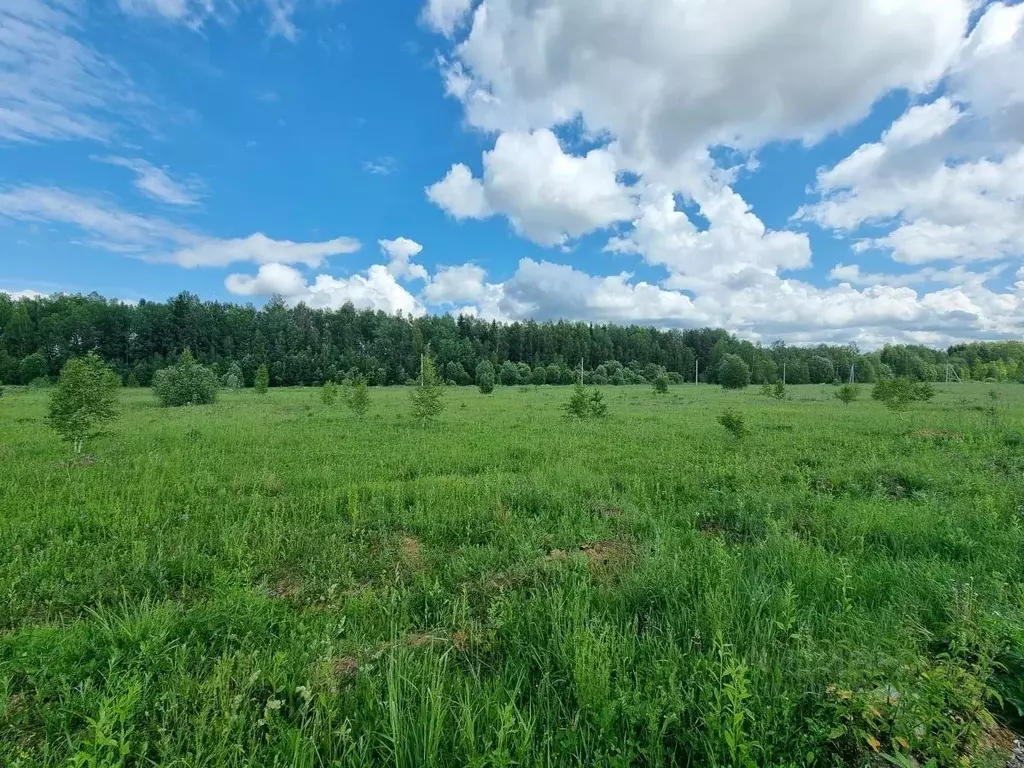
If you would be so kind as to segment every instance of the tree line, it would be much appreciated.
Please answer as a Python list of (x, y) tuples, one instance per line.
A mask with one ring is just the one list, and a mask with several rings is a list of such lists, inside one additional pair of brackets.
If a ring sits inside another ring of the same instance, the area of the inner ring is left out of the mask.
[(752, 384), (773, 383), (783, 379), (790, 384), (846, 382), (852, 376), (863, 383), (894, 375), (921, 381), (945, 381), (948, 365), (964, 380), (1024, 381), (1024, 342), (974, 343), (938, 349), (914, 345), (892, 345), (866, 354), (853, 345), (790, 346), (780, 341), (767, 346), (742, 340), (721, 329), (663, 330), (651, 327), (561, 321), (500, 323), (467, 316), (438, 315), (414, 318), (345, 306), (335, 310), (288, 306), (276, 296), (264, 307), (202, 300), (185, 291), (166, 302), (125, 303), (92, 294), (18, 299), (0, 293), (0, 383), (21, 384), (54, 379), (68, 360), (94, 352), (110, 365), (125, 385), (151, 386), (155, 372), (176, 363), (186, 350), (221, 377), (240, 371), (244, 386), (252, 386), (260, 366), (267, 366), (271, 386), (315, 385), (359, 376), (376, 386), (405, 384), (417, 377), (422, 353), (430, 353), (442, 380), (457, 385), (473, 384), (480, 365), (489, 362), (499, 385), (575, 383), (582, 363), (586, 385), (654, 382), (663, 373), (675, 382), (717, 383), (722, 359), (735, 354), (748, 365)]

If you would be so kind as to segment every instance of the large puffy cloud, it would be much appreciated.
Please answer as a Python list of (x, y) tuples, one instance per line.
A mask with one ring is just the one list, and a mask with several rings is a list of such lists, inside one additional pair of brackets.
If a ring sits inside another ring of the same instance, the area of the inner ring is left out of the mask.
[(457, 218), (483, 218), (494, 212), (504, 213), (520, 233), (543, 245), (556, 245), (631, 217), (635, 210), (629, 189), (618, 182), (615, 155), (608, 149), (595, 149), (580, 157), (564, 152), (555, 134), (549, 130), (539, 130), (532, 133), (507, 133), (498, 137), (494, 149), (483, 154), (483, 179), (474, 179), (469, 169), (460, 164), (454, 165), (445, 178), (427, 189), (428, 197)]
[[(668, 272), (658, 286), (620, 276), (595, 277), (575, 268), (524, 259), (514, 278), (497, 286), (472, 270), (437, 276), (436, 296), (465, 295), (479, 314), (507, 317), (550, 316), (722, 325), (755, 339), (783, 335), (795, 340), (926, 341), (1004, 336), (1021, 332), (1021, 284), (1000, 291), (989, 287), (1006, 266), (978, 272), (962, 265), (923, 268), (901, 274), (863, 271), (855, 264), (837, 266), (830, 276), (840, 284), (822, 287), (781, 274), (811, 266), (810, 240), (804, 233), (769, 229), (732, 186), (739, 173), (757, 170), (750, 154), (743, 170), (722, 168), (710, 159), (731, 156), (710, 147), (756, 150), (772, 140), (812, 141), (864, 117), (879, 98), (904, 90), (912, 105), (883, 135), (817, 175), (817, 200), (799, 210), (796, 220), (828, 227), (853, 244), (853, 255), (878, 247), (904, 262), (1012, 260), (1024, 252), (1024, 127), (1024, 87), (1016, 74), (1024, 67), (1024, 6), (956, 0), (898, 0), (889, 3), (764, 0), (712, 3), (695, 0), (483, 0), (442, 64), (447, 93), (462, 102), (469, 125), (499, 134), (478, 179), (461, 163), (427, 193), (457, 219), (506, 215), (519, 232), (541, 244), (558, 245), (579, 234), (616, 226), (605, 250), (636, 255)], [(592, 188), (557, 167), (562, 150), (544, 155), (522, 137), (552, 136), (552, 129), (599, 143), (600, 175), (615, 205), (601, 208), (583, 195)], [(504, 188), (491, 178), (496, 153), (510, 157)], [(985, 6), (973, 29), (970, 14)], [(458, 23), (441, 31), (459, 35)], [(533, 155), (549, 159), (531, 166)]]
[(1024, 332), (1024, 275), (1009, 291), (995, 292), (984, 285), (996, 273), (930, 274), (924, 282), (960, 281), (959, 285), (923, 293), (895, 281), (855, 288), (861, 273), (840, 268), (835, 276), (844, 282), (827, 289), (762, 271), (745, 282), (708, 287), (695, 298), (675, 290), (632, 279), (628, 274), (596, 276), (566, 265), (523, 258), (515, 274), (504, 283), (487, 283), (484, 271), (469, 265), (448, 268), (442, 272), (452, 301), (471, 301), (460, 311), (487, 318), (519, 320), (535, 317), (626, 323), (648, 323), (665, 327), (717, 326), (729, 328), (744, 337), (765, 342), (783, 337), (795, 342), (828, 341), (837, 343), (856, 342), (870, 348), (889, 342), (940, 344), (987, 338), (1011, 338)]
[(845, 233), (855, 233), (865, 224), (887, 227), (889, 233), (861, 239), (856, 248), (888, 250), (897, 261), (919, 265), (935, 260), (977, 261), (1019, 256), (1024, 252), (1024, 90), (1017, 73), (1024, 67), (1024, 5), (990, 4), (951, 67), (948, 94), (926, 104), (913, 106), (876, 142), (865, 144), (834, 166), (818, 173), (817, 185), (820, 201), (802, 208), (796, 216)]
[(611, 133), (622, 142), (628, 156), (654, 156), (668, 163), (694, 149), (713, 143), (751, 148), (771, 139), (814, 138), (864, 116), (875, 100), (895, 88), (923, 92), (942, 76), (958, 53), (972, 6), (971, 0), (895, 0), (891, 2), (822, 2), (818, 0), (738, 0), (729, 3), (698, 0), (485, 0), (475, 11), (469, 35), (455, 48), (447, 75), (449, 92), (464, 102), (470, 123), (493, 131), (529, 130), (568, 123), (580, 117), (591, 134)]
[(670, 287), (698, 290), (727, 284), (737, 288), (760, 275), (774, 274), (781, 269), (798, 269), (810, 265), (810, 245), (807, 236), (786, 231), (769, 231), (753, 213), (745, 201), (727, 185), (709, 182), (694, 190), (693, 199), (710, 226), (699, 231), (686, 213), (678, 208), (672, 191), (655, 185), (647, 189), (632, 231), (609, 242), (607, 249), (614, 252), (639, 254), (650, 263), (666, 267), (671, 273), (667, 283)]
[(424, 297), (429, 303), (437, 305), (484, 301), (488, 294), (489, 288), (486, 282), (486, 270), (474, 264), (441, 267), (430, 280), (424, 291)]
[(421, 17), (426, 24), (442, 34), (451, 35), (466, 17), (471, 8), (471, 0), (428, 0), (423, 10)]
[(427, 188), (426, 192), (429, 199), (458, 220), (487, 218), (492, 212), (487, 201), (483, 184), (473, 177), (472, 171), (465, 164), (460, 163), (453, 165), (443, 180)]
[(510, 315), (517, 317), (561, 318), (682, 325), (699, 324), (702, 318), (690, 298), (678, 292), (665, 290), (645, 282), (631, 282), (627, 274), (599, 277), (593, 276), (566, 265), (522, 259), (516, 273), (503, 287), (502, 308)]
[(126, 211), (107, 200), (81, 196), (65, 190), (49, 187), (18, 187), (0, 191), (0, 218), (31, 223), (48, 223), (70, 226), (83, 235), (86, 244), (119, 253), (134, 254), (151, 260), (175, 263), (185, 267), (217, 267), (239, 262), (252, 262), (257, 264), (288, 263), (318, 266), (331, 256), (353, 253), (361, 248), (359, 241), (343, 237), (321, 242), (296, 242), (272, 239), (259, 232), (243, 238), (218, 238), (203, 234), (156, 217), (150, 217)]
[(234, 295), (259, 296), (282, 295), (290, 304), (305, 303), (312, 307), (336, 309), (349, 302), (357, 308), (379, 310), (393, 314), (400, 312), (410, 316), (422, 315), (425, 311), (423, 304), (400, 285), (384, 265), (373, 265), (363, 273), (341, 278), (319, 273), (310, 284), (298, 270), (283, 264), (266, 264), (260, 268), (255, 276), (232, 274), (225, 279), (225, 288)]
[(240, 274), (230, 274), (225, 281), (225, 286), (230, 293), (243, 296), (263, 296), (278, 295), (289, 298), (306, 294), (308, 289), (304, 276), (296, 269), (287, 265), (278, 263), (269, 263), (261, 266), (255, 276)]
[(883, 285), (900, 287), (934, 283), (952, 285), (975, 284), (981, 285), (997, 277), (1006, 270), (1006, 265), (1000, 265), (980, 273), (971, 271), (960, 265), (947, 269), (929, 267), (906, 273), (898, 274), (876, 273), (863, 273), (859, 265), (839, 263), (830, 271), (829, 277), (834, 280), (860, 286)]

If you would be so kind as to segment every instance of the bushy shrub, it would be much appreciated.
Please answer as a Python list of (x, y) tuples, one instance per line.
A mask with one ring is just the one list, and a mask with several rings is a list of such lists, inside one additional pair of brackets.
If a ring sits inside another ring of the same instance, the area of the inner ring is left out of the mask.
[(455, 385), (462, 386), (470, 384), (471, 380), (469, 376), (461, 362), (453, 361), (449, 361), (445, 367), (445, 377), (448, 382)]
[(217, 378), (213, 371), (197, 362), (187, 348), (176, 366), (157, 371), (154, 376), (152, 385), (155, 393), (162, 405), (168, 407), (178, 407), (188, 405), (203, 405), (215, 403), (218, 386)]
[(873, 399), (883, 402), (888, 409), (896, 413), (901, 413), (906, 410), (909, 404), (916, 401), (928, 401), (935, 395), (934, 387), (929, 382), (917, 382), (904, 377), (880, 379), (874, 386), (872, 392)]
[(915, 387), (915, 399), (922, 402), (929, 402), (935, 395), (935, 387), (931, 382), (925, 381), (917, 383)]
[(775, 383), (772, 393), (772, 396), (777, 400), (781, 401), (785, 399), (787, 394), (787, 389), (786, 384), (780, 380)]
[(728, 409), (717, 417), (717, 421), (731, 434), (737, 438), (742, 438), (750, 432), (747, 428), (744, 415), (732, 409)]
[(859, 388), (854, 384), (846, 384), (841, 386), (835, 394), (835, 397), (842, 402), (847, 405), (858, 399), (859, 395)]
[(71, 444), (76, 454), (80, 453), (84, 442), (98, 425), (111, 420), (116, 416), (116, 400), (120, 383), (116, 374), (93, 352), (84, 357), (72, 359), (62, 369), (58, 383), (50, 398), (47, 421), (63, 440)]
[(26, 384), (30, 384), (39, 379), (43, 379), (47, 377), (48, 365), (46, 358), (41, 352), (34, 352), (21, 360), (19, 367), (19, 374), (21, 383)]
[(244, 375), (240, 366), (237, 362), (232, 362), (227, 372), (223, 378), (223, 385), (228, 389), (241, 389), (244, 385)]
[(322, 385), (320, 395), (322, 403), (327, 406), (333, 406), (337, 400), (338, 394), (338, 386), (333, 382), (328, 381)]
[(739, 356), (732, 354), (725, 354), (719, 364), (718, 371), (718, 380), (722, 387), (728, 389), (742, 389), (748, 386), (750, 382), (750, 368)]
[(355, 415), (361, 417), (366, 413), (369, 407), (369, 399), (367, 383), (364, 377), (358, 375), (345, 381), (345, 385), (344, 402)]
[(655, 393), (660, 394), (664, 394), (668, 392), (669, 388), (669, 376), (665, 373), (660, 373), (655, 378), (653, 384)]
[(502, 365), (498, 375), (498, 379), (501, 384), (507, 386), (513, 386), (519, 383), (519, 370), (515, 363), (506, 360)]

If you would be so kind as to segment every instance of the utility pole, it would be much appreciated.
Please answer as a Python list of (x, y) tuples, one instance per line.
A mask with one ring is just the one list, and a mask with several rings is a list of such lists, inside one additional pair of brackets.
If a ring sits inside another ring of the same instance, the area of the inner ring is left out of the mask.
[(699, 358), (695, 360), (695, 385), (699, 385)]
[(581, 358), (579, 383), (582, 387), (584, 383), (584, 362), (583, 358)]
[(855, 367), (852, 363), (851, 365), (850, 372), (850, 378), (849, 383), (854, 385), (855, 381)]
[(421, 387), (425, 387), (425, 379), (424, 370), (425, 358), (425, 354), (421, 354)]
[(784, 360), (783, 367), (783, 377), (782, 381), (784, 386), (786, 385), (786, 363)]

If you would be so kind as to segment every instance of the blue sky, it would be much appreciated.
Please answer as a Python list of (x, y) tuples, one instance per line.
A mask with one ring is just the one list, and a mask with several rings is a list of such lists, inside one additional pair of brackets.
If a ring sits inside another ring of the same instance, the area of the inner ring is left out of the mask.
[(1024, 89), (1012, 73), (1024, 71), (1024, 10), (1020, 4), (964, 0), (894, 0), (886, 10), (854, 0), (740, 0), (711, 4), (688, 0), (393, 0), (5, 0), (0, 7), (0, 289), (15, 294), (94, 291), (126, 300), (163, 299), (187, 289), (205, 298), (261, 303), (273, 293), (324, 308), (353, 304), (412, 314), (461, 311), (504, 320), (559, 317), (676, 327), (723, 326), (749, 338), (764, 340), (947, 343), (953, 340), (1018, 337), (1024, 332)]

